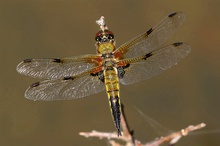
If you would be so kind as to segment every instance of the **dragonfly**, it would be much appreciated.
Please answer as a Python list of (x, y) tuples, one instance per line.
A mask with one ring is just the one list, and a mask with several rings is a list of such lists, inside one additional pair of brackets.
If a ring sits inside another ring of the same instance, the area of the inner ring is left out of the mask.
[(121, 122), (120, 118), (121, 112), (121, 106), (119, 88), (119, 84), (127, 85), (148, 79), (159, 74), (173, 66), (178, 62), (189, 54), (191, 50), (190, 46), (182, 42), (178, 42), (162, 47), (166, 40), (172, 36), (182, 24), (185, 19), (185, 14), (181, 12), (176, 12), (167, 16), (159, 23), (145, 32), (130, 40), (116, 48), (116, 43), (113, 32), (109, 30), (106, 24), (104, 16), (96, 21), (100, 28), (95, 37), (96, 54), (90, 54), (78, 56), (62, 58), (50, 58), (38, 59), (32, 58), (23, 60), (22, 62), (18, 64), (16, 69), (18, 73), (31, 77), (45, 79), (45, 80), (32, 84), (25, 92), (25, 98), (32, 100), (41, 100), (45, 101), (62, 100), (76, 99), (85, 97), (105, 90), (107, 94), (113, 121), (117, 131), (118, 136), (122, 136), (121, 129)]

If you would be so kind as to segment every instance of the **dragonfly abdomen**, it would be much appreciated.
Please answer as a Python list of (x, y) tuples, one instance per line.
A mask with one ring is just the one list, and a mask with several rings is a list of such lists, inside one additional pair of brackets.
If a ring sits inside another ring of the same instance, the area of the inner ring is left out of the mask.
[(108, 96), (110, 108), (115, 125), (118, 132), (118, 135), (121, 135), (120, 124), (121, 123), (120, 118), (121, 108), (120, 104), (119, 87), (119, 81), (117, 71), (117, 69), (113, 67), (110, 69), (108, 69), (104, 71), (104, 76), (106, 88), (106, 91)]

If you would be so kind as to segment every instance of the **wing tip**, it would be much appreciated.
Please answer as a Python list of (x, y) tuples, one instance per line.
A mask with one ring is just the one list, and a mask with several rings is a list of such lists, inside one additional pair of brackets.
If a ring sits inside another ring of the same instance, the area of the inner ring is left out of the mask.
[(30, 95), (30, 92), (29, 92), (32, 87), (31, 88), (32, 85), (26, 90), (24, 95), (26, 99), (36, 101), (38, 99), (34, 97), (33, 99), (33, 96)]
[(21, 74), (24, 74), (23, 71), (24, 64), (32, 62), (33, 58), (28, 58), (30, 59), (26, 59), (19, 63), (16, 68), (16, 71)]
[[(169, 18), (178, 19), (182, 19), (180, 20), (184, 21), (186, 16), (185, 15), (183, 12), (174, 12), (170, 14), (169, 13), (168, 18)], [(175, 17), (176, 18), (174, 18), (174, 17)]]
[[(178, 49), (183, 49), (184, 47), (184, 51), (185, 49), (188, 55), (191, 51), (191, 47), (187, 44), (183, 42), (176, 42), (172, 44), (172, 45)], [(179, 46), (180, 48), (178, 48)], [(183, 47), (181, 47), (181, 46), (182, 46)]]

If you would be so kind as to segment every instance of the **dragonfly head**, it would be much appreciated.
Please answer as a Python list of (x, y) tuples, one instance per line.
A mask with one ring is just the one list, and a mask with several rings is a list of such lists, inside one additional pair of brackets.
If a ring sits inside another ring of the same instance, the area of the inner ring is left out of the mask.
[(105, 23), (104, 16), (101, 16), (101, 18), (95, 22), (100, 26), (100, 31), (97, 32), (95, 36), (97, 51), (100, 53), (107, 52), (105, 53), (113, 52), (115, 49), (115, 43), (114, 34), (109, 30), (108, 29), (107, 25)]
[(103, 30), (105, 31), (99, 31), (98, 34), (97, 32), (95, 37), (96, 43), (96, 44), (100, 44), (110, 42), (110, 43), (114, 43), (114, 35), (111, 31), (107, 30)]

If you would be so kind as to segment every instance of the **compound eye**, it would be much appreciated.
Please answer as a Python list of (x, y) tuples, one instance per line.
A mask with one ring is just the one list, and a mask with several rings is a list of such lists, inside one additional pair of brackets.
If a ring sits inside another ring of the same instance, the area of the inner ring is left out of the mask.
[(112, 34), (107, 34), (107, 38), (110, 40), (114, 39), (114, 35)]
[(96, 33), (95, 38), (96, 41), (101, 41), (103, 36), (102, 33), (102, 31), (98, 31), (100, 32)]
[(100, 42), (102, 40), (102, 36), (97, 36), (95, 39), (95, 40)]
[(106, 37), (109, 39), (114, 39), (114, 35), (111, 31), (107, 30), (106, 33)]

